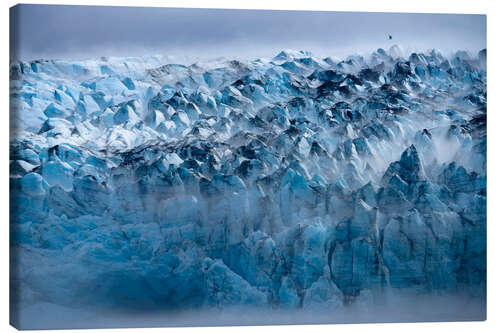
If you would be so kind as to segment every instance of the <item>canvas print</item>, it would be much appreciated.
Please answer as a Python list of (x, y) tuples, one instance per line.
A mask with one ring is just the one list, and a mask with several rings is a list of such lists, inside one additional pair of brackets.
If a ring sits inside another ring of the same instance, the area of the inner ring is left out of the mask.
[(404, 322), (486, 320), (486, 129), (487, 89), (486, 15), (286, 11), (26, 5), (11, 7), (10, 117), (10, 324), (21, 329)]

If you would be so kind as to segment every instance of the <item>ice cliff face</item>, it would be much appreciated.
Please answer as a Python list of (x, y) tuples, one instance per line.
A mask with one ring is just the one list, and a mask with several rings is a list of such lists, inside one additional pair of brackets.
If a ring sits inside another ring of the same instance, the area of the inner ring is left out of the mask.
[(415, 53), (403, 59), (394, 48), (389, 51), (378, 50), (368, 57), (352, 56), (344, 60), (320, 59), (307, 52), (284, 51), (272, 59), (199, 63), (188, 66), (162, 63), (161, 58), (102, 59), (82, 62), (47, 61), (11, 63), (11, 208), (12, 304), (19, 311), (41, 302), (73, 308), (98, 306), (143, 309), (221, 308), (244, 305), (285, 309), (325, 309), (332, 312), (356, 302), (370, 302), (389, 290), (411, 290), (417, 293), (468, 293), (484, 298), (486, 280), (486, 50), (474, 56), (460, 51), (447, 59), (438, 52)]

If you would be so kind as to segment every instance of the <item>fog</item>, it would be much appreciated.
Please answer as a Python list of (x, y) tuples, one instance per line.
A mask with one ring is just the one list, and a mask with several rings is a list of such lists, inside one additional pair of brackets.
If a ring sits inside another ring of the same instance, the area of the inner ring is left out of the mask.
[(17, 318), (17, 328), (55, 329), (108, 328), (215, 326), (279, 325), (310, 324), (382, 323), (395, 322), (432, 322), (455, 321), (480, 321), (486, 319), (486, 302), (484, 298), (463, 294), (420, 294), (413, 291), (402, 291), (386, 290), (375, 297), (365, 297), (350, 305), (331, 310), (319, 309), (298, 309), (276, 310), (248, 307), (238, 307), (219, 309), (207, 308), (172, 311), (148, 311), (119, 309), (71, 309), (47, 303), (40, 303), (25, 309), (22, 313), (23, 317)]

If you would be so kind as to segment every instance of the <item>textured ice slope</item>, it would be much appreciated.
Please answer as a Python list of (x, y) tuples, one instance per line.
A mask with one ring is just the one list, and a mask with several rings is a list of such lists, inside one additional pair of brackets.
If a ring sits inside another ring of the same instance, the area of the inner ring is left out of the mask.
[(341, 61), (318, 58), (307, 52), (282, 51), (274, 58), (243, 62), (234, 60), (184, 65), (163, 63), (162, 58), (123, 58), (76, 62), (58, 61), (19, 62), (11, 64), (11, 206), (12, 304), (19, 318), (31, 308), (52, 309), (43, 303), (74, 310), (95, 308), (139, 310), (217, 308), (246, 305), (259, 308), (317, 310), (334, 313), (359, 302), (369, 306), (388, 293), (410, 292), (416, 295), (464, 293), (484, 300), (486, 276), (486, 49), (474, 56), (461, 51), (448, 58), (435, 51), (413, 54), (404, 59), (396, 47), (388, 51), (380, 49), (368, 57), (353, 56)]

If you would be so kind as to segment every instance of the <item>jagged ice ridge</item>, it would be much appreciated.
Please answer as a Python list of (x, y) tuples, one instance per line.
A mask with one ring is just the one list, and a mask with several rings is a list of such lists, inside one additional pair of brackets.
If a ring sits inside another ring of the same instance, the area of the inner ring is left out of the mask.
[(106, 58), (90, 61), (43, 60), (11, 63), (11, 137), (10, 148), (12, 291), (11, 305), (20, 311), (44, 303), (70, 308), (189, 309), (249, 306), (260, 308), (337, 311), (357, 302), (372, 304), (384, 292), (409, 290), (417, 294), (464, 293), (483, 299), (486, 285), (486, 49), (473, 56), (463, 51), (446, 58), (435, 50), (403, 57), (396, 47), (388, 51), (380, 49), (367, 57), (353, 56), (340, 60), (316, 57), (308, 52), (283, 51), (271, 60), (200, 62), (188, 66), (163, 62), (161, 57)]

